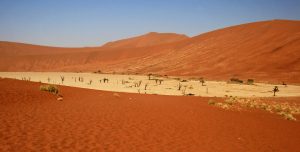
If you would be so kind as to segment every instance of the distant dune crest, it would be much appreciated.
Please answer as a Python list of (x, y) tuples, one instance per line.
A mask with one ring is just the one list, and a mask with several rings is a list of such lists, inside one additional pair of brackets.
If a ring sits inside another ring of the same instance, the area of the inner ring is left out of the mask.
[(151, 32), (144, 35), (126, 39), (116, 41), (107, 43), (102, 47), (117, 48), (130, 48), (145, 47), (159, 45), (161, 44), (174, 42), (183, 40), (188, 38), (190, 38), (185, 35), (178, 34), (172, 33), (163, 33)]

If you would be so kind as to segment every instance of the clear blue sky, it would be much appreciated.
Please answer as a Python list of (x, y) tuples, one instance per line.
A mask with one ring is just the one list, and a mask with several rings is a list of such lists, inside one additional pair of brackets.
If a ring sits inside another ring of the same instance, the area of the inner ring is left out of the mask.
[(280, 19), (300, 20), (300, 0), (199, 0), (0, 0), (0, 41), (10, 41), (55, 46), (75, 47), (82, 46), (98, 46), (106, 42), (147, 33), (152, 31), (157, 32), (171, 32), (185, 34), (189, 36), (193, 36), (216, 29), (238, 24), (263, 20)]

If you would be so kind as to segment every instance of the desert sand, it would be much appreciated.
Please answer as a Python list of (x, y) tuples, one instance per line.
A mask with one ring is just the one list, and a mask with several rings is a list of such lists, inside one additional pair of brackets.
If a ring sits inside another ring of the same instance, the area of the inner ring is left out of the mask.
[[(271, 84), (255, 83), (253, 85), (241, 84), (233, 84), (222, 81), (205, 81), (204, 85), (198, 80), (193, 80), (176, 77), (171, 77), (151, 76), (149, 81), (149, 77), (144, 75), (129, 75), (107, 74), (83, 73), (50, 72), (0, 72), (0, 77), (17, 79), (21, 80), (24, 79), (32, 81), (53, 84), (84, 88), (109, 91), (147, 94), (170, 95), (174, 95), (179, 96), (188, 95), (208, 97), (222, 97), (226, 96), (249, 97), (274, 97), (272, 91), (275, 85), (279, 87), (279, 92), (277, 92), (275, 97), (300, 97), (300, 86), (294, 85)], [(103, 78), (107, 78), (109, 81), (104, 84)], [(83, 78), (82, 82), (79, 81), (79, 77)], [(65, 77), (63, 83), (61, 77)], [(140, 86), (135, 86), (140, 82)], [(180, 91), (179, 89), (179, 85), (181, 85)]]
[[(40, 83), (6, 79), (0, 79), (0, 151), (101, 151), (120, 151), (124, 152), (157, 151), (200, 151), (222, 151), (226, 152), (237, 151), (273, 151), (282, 152), (299, 150), (300, 130), (300, 122), (288, 121), (263, 111), (228, 111), (206, 104), (209, 99), (221, 100), (221, 98), (190, 97), (184, 96), (165, 96), (125, 93), (117, 93), (102, 91), (60, 86), (60, 90), (64, 97), (64, 101), (57, 101), (55, 95), (39, 90)], [(300, 98), (276, 98), (276, 100), (289, 100), (296, 101)]]
[(94, 72), (100, 70), (106, 73), (126, 73), (133, 74), (137, 73), (144, 74), (152, 73), (164, 75), (189, 76), (200, 76), (212, 80), (227, 80), (233, 77), (244, 79), (252, 78), (258, 81), (265, 82), (281, 83), (282, 81), (289, 83), (300, 84), (300, 55), (299, 51), (300, 47), (300, 21), (282, 20), (270, 20), (239, 25), (213, 31), (189, 38), (183, 35), (176, 34), (152, 33), (109, 43), (103, 46), (91, 48), (58, 48), (3, 42), (0, 43), (0, 71), (21, 71), (25, 72), (34, 71), (42, 71), (47, 72), (51, 71), (86, 72)]
[[(201, 34), (193, 37), (172, 33), (159, 33), (153, 32), (143, 35), (107, 43), (100, 47), (66, 48), (43, 46), (11, 42), (0, 42), (0, 151), (101, 151), (105, 152), (114, 151), (126, 152), (181, 151), (197, 152), (220, 151), (228, 152), (237, 151), (263, 151), (290, 152), (299, 151), (300, 131), (300, 107), (299, 103), (300, 97), (300, 21), (280, 20), (271, 20), (233, 26)], [(40, 85), (53, 84), (59, 87), (59, 95), (40, 90)], [(243, 80), (254, 79), (254, 84), (227, 83), (232, 77)], [(272, 91), (276, 85), (279, 89), (274, 97)], [(201, 83), (200, 78), (204, 78), (205, 84)]]

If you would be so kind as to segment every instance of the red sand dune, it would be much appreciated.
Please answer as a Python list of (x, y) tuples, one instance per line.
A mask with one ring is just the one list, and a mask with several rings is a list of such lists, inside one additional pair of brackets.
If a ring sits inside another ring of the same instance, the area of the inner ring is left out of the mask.
[[(172, 34), (165, 37), (164, 34), (152, 33), (142, 36), (124, 40), (108, 43), (102, 47), (94, 48), (90, 51), (91, 48), (82, 49), (78, 52), (70, 52), (63, 50), (64, 54), (54, 53), (43, 55), (45, 54), (12, 55), (8, 56), (3, 54), (4, 44), (8, 45), (19, 46), (19, 44), (12, 44), (0, 43), (0, 51), (1, 55), (0, 66), (0, 71), (95, 71), (100, 70), (106, 72), (129, 73), (152, 73), (172, 75), (194, 76), (203, 77), (209, 79), (228, 80), (229, 78), (236, 77), (245, 79), (250, 78), (262, 81), (279, 82), (284, 81), (290, 83), (300, 83), (300, 21), (278, 20), (258, 22), (234, 26), (202, 34), (198, 36), (190, 38), (180, 35)], [(53, 52), (60, 52), (56, 48), (52, 48)], [(169, 39), (179, 41), (169, 43)], [(19, 47), (23, 52), (30, 51), (30, 49), (23, 50)], [(12, 49), (6, 49), (14, 52), (13, 46)], [(164, 42), (160, 38), (165, 38)]]
[(187, 39), (188, 37), (184, 35), (182, 35), (171, 33), (161, 33), (151, 32), (149, 33), (144, 35), (126, 39), (116, 41), (107, 43), (108, 44), (103, 45), (103, 47), (114, 48), (130, 48), (145, 47), (158, 45), (166, 43), (176, 42), (178, 41)]
[(136, 152), (145, 151), (191, 151), (196, 152), (207, 151), (221, 151), (225, 152), (240, 151), (263, 151), (290, 152), (299, 151), (300, 131), (300, 123), (285, 120), (278, 116), (261, 111), (226, 111), (206, 104), (209, 98), (193, 97), (182, 97), (118, 93), (118, 96), (111, 92), (100, 91), (67, 87), (59, 87), (64, 97), (64, 101), (57, 101), (55, 96), (47, 92), (43, 92), (39, 90), (40, 83), (29, 82), (6, 79), (0, 79), (0, 151), (109, 151)]

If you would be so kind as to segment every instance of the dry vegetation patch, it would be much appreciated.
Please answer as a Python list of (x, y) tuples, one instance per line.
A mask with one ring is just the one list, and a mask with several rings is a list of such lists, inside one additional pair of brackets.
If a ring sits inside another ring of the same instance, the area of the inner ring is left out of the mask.
[(265, 110), (271, 113), (277, 114), (281, 116), (287, 120), (292, 120), (296, 121), (296, 119), (293, 115), (299, 115), (300, 113), (300, 105), (295, 103), (281, 102), (269, 101), (265, 101), (260, 98), (241, 98), (235, 97), (229, 96), (231, 97), (226, 97), (224, 101), (218, 102), (211, 100), (209, 100), (207, 104), (219, 107), (226, 110), (240, 110), (249, 108)]
[(58, 86), (49, 84), (42, 84), (44, 85), (40, 85), (40, 90), (42, 91), (46, 91), (51, 93), (57, 96), (57, 101), (63, 101), (63, 96), (59, 91), (59, 90)]
[(55, 85), (40, 85), (40, 90), (42, 91), (46, 91), (54, 94), (58, 94), (59, 90), (57, 86)]

